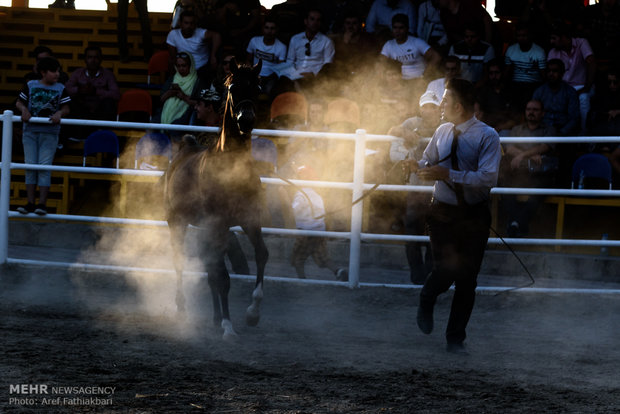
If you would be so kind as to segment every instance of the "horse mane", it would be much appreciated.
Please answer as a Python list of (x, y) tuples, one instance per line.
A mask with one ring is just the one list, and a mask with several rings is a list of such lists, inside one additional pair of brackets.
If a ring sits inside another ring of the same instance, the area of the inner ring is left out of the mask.
[(226, 96), (224, 109), (224, 113), (220, 135), (215, 148), (216, 151), (224, 151), (225, 146), (228, 123), (232, 120), (233, 107), (232, 96), (230, 92), (229, 87), (232, 83), (233, 75), (232, 73), (228, 74), (225, 80), (224, 85), (226, 89)]

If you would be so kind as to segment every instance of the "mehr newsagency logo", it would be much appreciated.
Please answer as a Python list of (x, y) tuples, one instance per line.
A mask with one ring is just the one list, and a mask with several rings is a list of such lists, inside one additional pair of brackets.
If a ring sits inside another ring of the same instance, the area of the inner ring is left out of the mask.
[(113, 404), (113, 396), (117, 387), (109, 386), (50, 386), (46, 384), (9, 384), (9, 405), (22, 406), (109, 406)]

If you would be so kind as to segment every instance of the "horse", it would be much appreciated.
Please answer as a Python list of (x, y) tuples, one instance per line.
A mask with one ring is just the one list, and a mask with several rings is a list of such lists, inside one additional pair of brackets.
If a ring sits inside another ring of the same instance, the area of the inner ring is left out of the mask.
[(184, 239), (188, 225), (200, 227), (205, 236), (204, 263), (213, 300), (213, 322), (224, 329), (223, 339), (231, 339), (237, 337), (230, 319), (228, 297), (231, 280), (224, 261), (230, 227), (240, 225), (254, 247), (257, 272), (251, 303), (246, 312), (246, 323), (250, 326), (256, 326), (260, 318), (259, 306), (263, 296), (263, 282), (264, 270), (269, 254), (261, 233), (260, 216), (262, 184), (251, 154), (251, 134), (256, 118), (255, 100), (259, 92), (258, 79), (262, 62), (253, 67), (245, 65), (238, 66), (235, 61), (231, 61), (231, 73), (225, 83), (227, 89), (222, 127), (221, 132), (214, 145), (203, 147), (197, 145), (195, 140), (184, 138), (185, 143), (174, 157), (164, 178), (164, 196), (175, 270), (177, 275), (176, 298), (177, 311), (181, 314), (185, 311), (185, 298), (183, 292)]

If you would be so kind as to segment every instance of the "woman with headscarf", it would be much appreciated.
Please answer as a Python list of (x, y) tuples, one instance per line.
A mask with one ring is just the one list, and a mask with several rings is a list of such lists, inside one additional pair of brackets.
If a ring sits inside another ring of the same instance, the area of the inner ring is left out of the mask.
[(191, 54), (186, 52), (179, 52), (175, 58), (175, 65), (176, 73), (163, 85), (160, 100), (163, 105), (160, 122), (163, 124), (188, 124), (199, 93), (204, 87), (197, 74), (193, 58)]

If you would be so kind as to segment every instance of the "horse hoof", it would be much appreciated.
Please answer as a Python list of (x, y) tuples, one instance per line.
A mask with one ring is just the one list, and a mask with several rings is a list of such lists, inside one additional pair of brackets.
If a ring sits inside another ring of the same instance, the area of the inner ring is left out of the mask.
[(223, 319), (221, 323), (221, 327), (224, 329), (223, 338), (226, 341), (235, 341), (239, 338), (237, 334), (234, 330), (232, 324), (230, 321), (231, 320)]
[(258, 308), (258, 306), (252, 305), (251, 305), (247, 308), (246, 315), (246, 324), (249, 326), (257, 326), (258, 323), (260, 319), (260, 314)]

